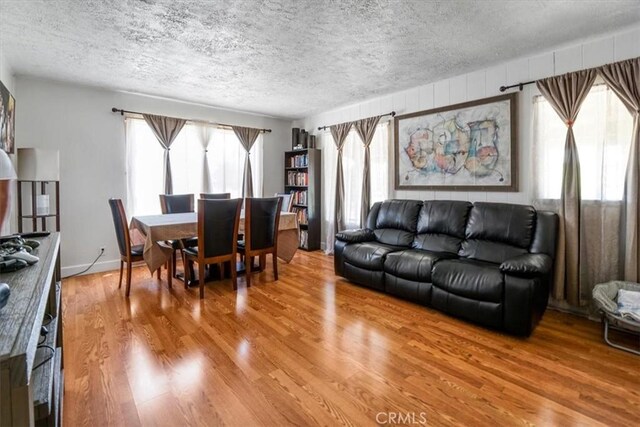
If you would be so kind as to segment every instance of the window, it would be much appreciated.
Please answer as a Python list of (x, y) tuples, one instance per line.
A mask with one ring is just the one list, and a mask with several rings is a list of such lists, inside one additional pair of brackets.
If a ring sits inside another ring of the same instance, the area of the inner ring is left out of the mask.
[[(603, 84), (597, 84), (591, 89), (582, 106), (573, 127), (580, 161), (581, 181), (581, 196), (583, 200), (593, 200), (614, 201), (623, 199), (624, 182), (630, 146), (633, 121), (628, 111), (612, 90)], [(533, 152), (534, 164), (535, 194), (538, 199), (560, 199), (561, 193), (565, 142), (567, 127), (544, 97), (538, 95), (534, 100), (534, 143)]]
[[(344, 143), (343, 152), (343, 170), (345, 194), (344, 203), (345, 224), (347, 228), (360, 228), (361, 201), (364, 159), (364, 146), (356, 131), (352, 129)], [(386, 122), (378, 125), (370, 146), (370, 154), (371, 204), (387, 199), (389, 186), (389, 126)], [(321, 135), (323, 158), (323, 223), (326, 239), (326, 250), (331, 251), (333, 247), (333, 220), (334, 216), (337, 152), (331, 133), (327, 131)]]
[[(171, 146), (170, 153), (174, 194), (195, 194), (197, 199), (204, 186), (204, 146), (203, 139), (209, 138), (207, 158), (210, 176), (209, 188), (211, 192), (230, 192), (232, 198), (241, 197), (245, 157), (245, 151), (232, 130), (201, 124), (186, 124)], [(126, 118), (126, 125), (128, 203), (127, 210), (129, 215), (147, 215), (160, 213), (160, 208), (158, 195), (164, 193), (164, 150), (145, 121), (137, 118)], [(255, 196), (262, 196), (262, 137), (260, 136), (251, 150), (253, 184)]]

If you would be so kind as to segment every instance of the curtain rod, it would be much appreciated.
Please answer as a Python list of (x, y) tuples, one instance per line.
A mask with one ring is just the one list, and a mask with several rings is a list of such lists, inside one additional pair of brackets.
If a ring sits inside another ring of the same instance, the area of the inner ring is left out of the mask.
[(527, 82), (524, 82), (512, 85), (506, 86), (502, 86), (499, 88), (500, 92), (503, 92), (509, 89), (516, 87), (518, 87), (520, 91), (522, 91), (524, 86), (536, 83), (536, 81), (531, 81)]
[[(383, 117), (388, 115), (392, 117), (393, 117), (397, 114), (396, 113), (395, 111), (391, 111), (390, 113), (383, 114), (378, 117)], [(324, 126), (318, 127), (318, 129), (319, 131), (324, 130), (330, 127), (329, 124), (328, 126)], [(371, 116), (374, 117), (376, 116)]]
[[(221, 127), (233, 128), (235, 126), (221, 123), (205, 121), (201, 120), (186, 120), (193, 123), (200, 123), (213, 125), (217, 125)], [(110, 110), (114, 113), (119, 113), (122, 115), (126, 114), (124, 113), (131, 114), (144, 115), (144, 113), (120, 109), (114, 107)], [(257, 129), (262, 133), (270, 133), (273, 131), (270, 129)]]
[[(523, 82), (507, 86), (502, 86), (498, 89), (502, 92), (515, 87), (518, 87), (521, 92), (523, 90), (523, 86), (533, 84), (537, 82), (537, 80), (533, 80), (535, 81)], [(571, 74), (577, 72), (585, 71), (590, 70), (597, 70), (609, 65), (631, 61), (638, 59), (636, 58), (629, 59), (618, 61), (595, 67), (587, 68), (572, 72), (566, 73), (564, 74)]]

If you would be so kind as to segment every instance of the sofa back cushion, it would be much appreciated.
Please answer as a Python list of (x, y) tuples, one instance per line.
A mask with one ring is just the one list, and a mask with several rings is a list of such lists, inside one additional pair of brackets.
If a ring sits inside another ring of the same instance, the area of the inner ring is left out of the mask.
[(527, 253), (532, 241), (536, 222), (536, 211), (532, 206), (495, 203), (475, 203), (471, 209), (466, 227), (465, 237), (459, 254), (463, 257), (496, 263), (500, 263), (515, 256)]
[(414, 248), (438, 252), (445, 252), (457, 254), (461, 247), (461, 243), (465, 236), (466, 226), (468, 217), (472, 204), (464, 201), (432, 201), (424, 201), (419, 214), (417, 229), (417, 234), (414, 239), (412, 245)]
[(377, 214), (374, 233), (378, 242), (391, 245), (402, 246), (411, 246), (416, 232), (418, 216), (422, 203), (421, 201), (411, 200), (389, 200), (381, 203)]

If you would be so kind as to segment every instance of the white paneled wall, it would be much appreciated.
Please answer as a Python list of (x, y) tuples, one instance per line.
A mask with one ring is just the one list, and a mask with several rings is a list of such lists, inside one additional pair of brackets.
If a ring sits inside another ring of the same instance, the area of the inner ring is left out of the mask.
[[(583, 41), (538, 55), (519, 59), (492, 67), (372, 99), (298, 120), (292, 124), (296, 127), (301, 127), (317, 134), (317, 127), (353, 120), (394, 111), (403, 114), (499, 95), (499, 86), (543, 78), (640, 56), (640, 25), (610, 35)], [(538, 92), (534, 85), (529, 85), (519, 94), (518, 117), (519, 192), (398, 191), (390, 189), (391, 197), (418, 199), (447, 199), (477, 201), (493, 201), (529, 204), (532, 197), (532, 99)], [(322, 191), (335, 191), (330, 188)], [(389, 156), (393, 156), (392, 148)], [(392, 187), (393, 179), (389, 179)]]

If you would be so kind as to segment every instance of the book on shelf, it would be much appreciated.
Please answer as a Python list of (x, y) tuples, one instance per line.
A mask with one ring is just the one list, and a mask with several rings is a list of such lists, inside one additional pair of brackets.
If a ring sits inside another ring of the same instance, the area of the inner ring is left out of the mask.
[(308, 179), (308, 172), (301, 172), (289, 171), (287, 174), (287, 185), (292, 186), (304, 186), (308, 185), (309, 180)]
[(308, 246), (308, 232), (305, 230), (301, 230), (300, 233), (300, 247), (307, 248)]
[(300, 205), (307, 205), (307, 190), (303, 190), (305, 191), (296, 191), (292, 192), (293, 204)]
[(294, 207), (292, 211), (296, 214), (297, 220), (299, 225), (308, 225), (308, 213), (307, 208)]
[(299, 154), (301, 155), (297, 155), (290, 157), (289, 163), (289, 167), (308, 167), (308, 154)]

